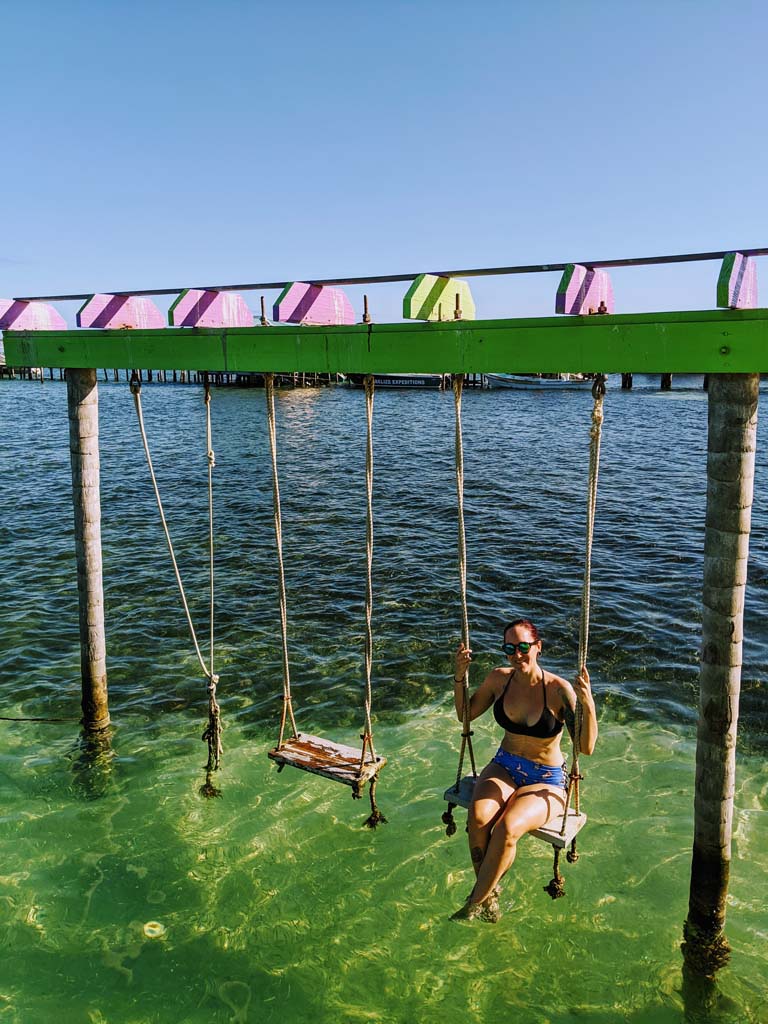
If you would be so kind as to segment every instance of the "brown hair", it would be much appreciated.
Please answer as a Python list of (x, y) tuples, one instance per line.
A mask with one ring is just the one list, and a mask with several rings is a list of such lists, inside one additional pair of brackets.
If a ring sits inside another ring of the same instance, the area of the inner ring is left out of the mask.
[(530, 619), (524, 618), (519, 618), (508, 623), (503, 630), (502, 637), (503, 639), (508, 631), (518, 626), (522, 626), (529, 630), (533, 638), (533, 643), (537, 642), (541, 639), (537, 627)]

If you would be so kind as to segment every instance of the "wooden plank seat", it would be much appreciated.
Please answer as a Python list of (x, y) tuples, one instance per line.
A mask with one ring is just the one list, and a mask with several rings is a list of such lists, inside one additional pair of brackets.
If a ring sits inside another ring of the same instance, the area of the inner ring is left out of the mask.
[[(535, 830), (530, 834), (549, 843), (554, 847), (562, 848), (569, 845), (586, 822), (587, 816), (582, 813), (577, 814), (573, 808), (569, 808), (565, 830), (562, 835), (563, 815), (558, 815), (553, 818), (543, 827)], [(444, 798), (447, 802), (466, 808), (470, 806), (476, 780), (473, 776), (465, 776), (460, 783), (458, 789), (454, 786), (445, 791)]]
[(370, 755), (360, 771), (362, 750), (321, 737), (305, 734), (300, 734), (284, 741), (280, 747), (269, 750), (267, 755), (281, 767), (288, 765), (350, 786), (363, 785), (376, 775), (386, 763), (386, 758), (377, 756), (375, 761), (370, 761)]

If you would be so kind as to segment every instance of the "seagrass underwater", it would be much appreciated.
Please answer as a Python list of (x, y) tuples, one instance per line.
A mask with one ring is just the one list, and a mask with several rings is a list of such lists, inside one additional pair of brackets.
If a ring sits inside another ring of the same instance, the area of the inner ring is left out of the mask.
[[(388, 757), (377, 798), (390, 823), (372, 832), (361, 828), (368, 806), (350, 799), (348, 788), (269, 764), (280, 708), (281, 654), (264, 392), (214, 388), (217, 667), (224, 734), (220, 800), (201, 800), (205, 687), (190, 642), (152, 497), (127, 385), (100, 384), (102, 522), (112, 744), (96, 761), (82, 757), (75, 723), (4, 723), (0, 775), (4, 812), (0, 833), (3, 957), (0, 1012), (12, 1022), (63, 1021), (467, 1021), (550, 1020), (673, 1022), (683, 1020), (679, 944), (687, 905), (691, 846), (706, 442), (706, 398), (699, 379), (679, 379), (668, 393), (649, 377), (625, 394), (609, 380), (594, 555), (590, 668), (600, 724), (599, 746), (582, 764), (586, 825), (578, 865), (563, 865), (567, 895), (554, 903), (542, 890), (552, 874), (549, 848), (526, 839), (502, 892), (499, 924), (462, 927), (447, 919), (472, 886), (462, 811), (456, 836), (444, 835), (442, 792), (455, 778), (459, 733), (452, 705), (452, 654), (460, 632), (451, 395), (433, 391), (377, 394), (374, 413), (374, 727), (376, 748)], [(500, 660), (498, 632), (503, 621), (522, 613), (544, 625), (541, 665), (570, 679), (574, 675), (581, 580), (590, 400), (588, 393), (466, 393), (464, 411), (468, 586), (475, 683)], [(365, 569), (365, 418), (362, 392), (327, 387), (276, 394), (291, 667), (299, 728), (357, 744), (362, 718)], [(0, 588), (4, 716), (66, 717), (79, 713), (79, 655), (65, 387), (57, 382), (1, 381), (0, 420), (4, 426), (0, 528), (6, 555)], [(748, 585), (734, 839), (727, 931), (735, 956), (718, 983), (728, 1001), (717, 1020), (757, 1022), (768, 1017), (765, 951), (768, 856), (765, 850), (768, 633), (768, 487), (757, 475)], [(155, 466), (194, 619), (205, 636), (207, 507), (202, 388), (147, 385), (142, 400)], [(484, 765), (498, 746), (498, 728), (483, 719), (475, 723), (477, 756)]]

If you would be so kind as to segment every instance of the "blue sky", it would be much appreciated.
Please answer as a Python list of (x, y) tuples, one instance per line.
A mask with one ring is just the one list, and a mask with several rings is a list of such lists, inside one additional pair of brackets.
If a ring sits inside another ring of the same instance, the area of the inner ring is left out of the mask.
[[(1, 296), (152, 288), (627, 257), (766, 245), (766, 60), (768, 6), (749, 2), (499, 2), (277, 3), (236, 2), (27, 2), (3, 3), (3, 229), (0, 244)], [(717, 263), (614, 271), (617, 311), (714, 307)], [(479, 317), (551, 314), (558, 274), (472, 281)], [(399, 319), (404, 285), (369, 288), (374, 319)]]

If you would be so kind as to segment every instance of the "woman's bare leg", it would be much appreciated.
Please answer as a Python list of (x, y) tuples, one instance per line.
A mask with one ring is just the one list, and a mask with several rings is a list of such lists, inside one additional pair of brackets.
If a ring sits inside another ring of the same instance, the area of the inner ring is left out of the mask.
[[(484, 859), (493, 828), (499, 820), (507, 804), (515, 792), (515, 788), (506, 770), (492, 762), (483, 770), (476, 784), (472, 803), (468, 811), (467, 828), (471, 861), (476, 878)], [(499, 920), (497, 894), (494, 894), (494, 901), (487, 901), (483, 907), (472, 905), (468, 899), (462, 908), (452, 916), (456, 919), (472, 917), (481, 912), (489, 920)]]
[(505, 770), (492, 763), (481, 772), (476, 785), (472, 803), (468, 813), (467, 825), (470, 856), (476, 877), (484, 858), (492, 830), (515, 791), (514, 786)]
[(477, 881), (469, 899), (470, 904), (481, 904), (489, 897), (504, 874), (508, 871), (515, 859), (519, 839), (526, 834), (542, 826), (553, 816), (562, 812), (566, 800), (562, 789), (544, 785), (520, 787), (515, 793), (493, 829), (477, 877)]

